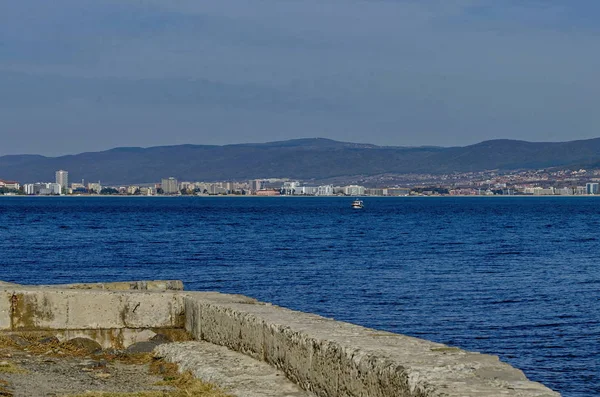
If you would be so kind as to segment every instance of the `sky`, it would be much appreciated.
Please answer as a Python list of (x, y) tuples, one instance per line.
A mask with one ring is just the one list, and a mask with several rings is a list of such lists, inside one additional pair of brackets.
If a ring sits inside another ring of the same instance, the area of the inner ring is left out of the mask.
[(127, 146), (264, 142), (305, 137), (324, 137), (338, 140), (400, 146), (460, 146), (498, 138), (538, 141), (561, 141), (600, 137), (600, 2), (594, 0), (110, 0), (23, 0), (0, 2), (0, 155), (29, 153), (55, 156)]

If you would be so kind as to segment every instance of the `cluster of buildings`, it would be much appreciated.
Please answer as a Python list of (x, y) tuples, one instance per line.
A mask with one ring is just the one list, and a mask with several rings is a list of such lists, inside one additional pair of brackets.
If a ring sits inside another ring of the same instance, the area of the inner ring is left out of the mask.
[(245, 182), (178, 182), (175, 178), (171, 178), (163, 179), (157, 189), (159, 193), (164, 194), (227, 195), (231, 194), (240, 195), (273, 196), (334, 196), (338, 195), (355, 196), (371, 195), (376, 196), (406, 196), (410, 194), (411, 188), (367, 188), (359, 185), (335, 186), (330, 184), (324, 185), (307, 185), (297, 181), (290, 181), (286, 179), (256, 179)]
[(0, 179), (0, 190), (7, 192), (11, 191), (14, 192), (18, 191), (20, 189), (20, 185), (19, 183), (15, 181), (11, 181)]
[(26, 184), (22, 185), (21, 192), (26, 195), (61, 195), (69, 193), (68, 180), (68, 171), (60, 170), (55, 172), (55, 182), (42, 182)]
[(522, 195), (545, 196), (600, 195), (600, 171), (527, 171), (516, 173), (501, 174), (488, 171), (479, 174), (469, 173), (465, 175), (435, 176), (436, 180), (428, 180), (421, 175), (421, 183), (410, 186), (370, 187), (355, 183), (346, 185), (304, 183), (287, 179), (256, 179), (240, 182), (191, 182), (179, 181), (174, 177), (163, 178), (159, 183), (119, 186), (104, 186), (99, 182), (85, 183), (69, 183), (69, 173), (63, 169), (55, 172), (55, 182), (46, 182), (30, 183), (21, 185), (15, 181), (0, 180), (0, 194), (45, 195), (142, 195), (146, 196), (161, 195), (245, 195), (268, 196), (428, 196), (446, 195), (457, 196), (482, 195)]
[(518, 195), (541, 196), (571, 196), (594, 195), (600, 194), (599, 183), (587, 183), (583, 186), (561, 187), (559, 188), (551, 186), (547, 187), (537, 186), (522, 186), (516, 187), (496, 186), (485, 189), (468, 188), (450, 189), (448, 191), (448, 195), (462, 196), (469, 195)]
[(316, 186), (304, 185), (298, 181), (285, 181), (279, 190), (281, 195), (317, 196), (332, 196), (336, 195), (355, 196), (408, 196), (411, 192), (411, 188), (401, 187), (379, 188), (370, 188), (360, 185), (350, 185), (342, 186), (326, 185)]

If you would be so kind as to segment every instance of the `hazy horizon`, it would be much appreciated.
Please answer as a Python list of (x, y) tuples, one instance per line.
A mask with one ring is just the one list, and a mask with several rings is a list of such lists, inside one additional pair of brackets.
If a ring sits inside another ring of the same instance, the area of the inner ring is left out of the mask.
[(3, 5), (0, 23), (0, 154), (38, 154), (54, 156), (124, 147), (145, 147), (184, 144), (218, 145), (275, 141), (317, 136), (336, 140), (390, 146), (464, 146), (492, 139), (517, 139), (531, 141), (565, 141), (594, 138), (600, 121), (597, 71), (600, 64), (600, 25), (600, 3), (592, 1), (482, 0), (343, 0), (208, 0), (200, 3), (190, 0), (166, 3), (156, 0), (57, 0), (52, 3), (24, 0)]

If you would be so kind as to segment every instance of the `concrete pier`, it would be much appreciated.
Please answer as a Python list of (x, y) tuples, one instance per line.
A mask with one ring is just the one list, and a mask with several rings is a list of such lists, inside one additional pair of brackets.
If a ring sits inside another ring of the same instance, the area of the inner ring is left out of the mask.
[[(169, 282), (154, 282), (144, 290), (136, 282), (114, 285), (106, 284), (86, 284), (85, 288), (73, 286), (37, 287), (0, 283), (0, 330), (4, 332), (27, 331), (55, 331), (59, 339), (81, 334), (95, 339), (103, 345), (122, 348), (162, 330), (186, 330), (197, 340), (221, 346), (268, 364), (278, 370), (303, 389), (322, 397), (442, 397), (492, 396), (555, 397), (559, 394), (538, 383), (529, 381), (521, 371), (501, 361), (495, 356), (470, 352), (429, 341), (367, 328), (279, 307), (243, 296), (206, 292), (185, 292), (172, 287), (180, 284)], [(169, 357), (168, 347), (161, 347), (161, 353)], [(187, 369), (191, 363), (180, 363)]]

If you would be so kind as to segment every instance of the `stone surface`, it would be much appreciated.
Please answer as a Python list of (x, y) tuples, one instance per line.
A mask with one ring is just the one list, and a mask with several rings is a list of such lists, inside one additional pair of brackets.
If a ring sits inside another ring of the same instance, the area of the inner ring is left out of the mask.
[(48, 336), (50, 337), (45, 337), (39, 340), (38, 342), (41, 344), (49, 344), (60, 343), (60, 340), (55, 336)]
[(131, 345), (140, 341), (147, 341), (155, 335), (155, 332), (147, 329), (139, 329), (117, 328), (115, 329), (96, 329), (74, 330), (59, 330), (55, 331), (55, 334), (60, 341), (65, 341), (77, 337), (89, 338), (97, 341), (105, 349), (112, 348), (123, 349)]
[(130, 346), (126, 349), (127, 353), (135, 353), (133, 354), (142, 353), (150, 353), (158, 346), (162, 344), (161, 342), (151, 341), (145, 341), (143, 342), (138, 342)]
[[(320, 396), (335, 397), (396, 397), (400, 396), (431, 397), (517, 396), (522, 397), (555, 397), (560, 395), (538, 383), (528, 381), (521, 371), (499, 361), (497, 357), (470, 352), (411, 337), (379, 331), (265, 304), (244, 296), (202, 292), (109, 291), (105, 290), (36, 288), (8, 285), (0, 288), (0, 325), (3, 329), (32, 331), (57, 330), (59, 340), (69, 333), (95, 333), (114, 347), (120, 348), (151, 338), (162, 329), (176, 329), (184, 326), (196, 339), (211, 342), (266, 362), (279, 369), (290, 379), (302, 387)], [(124, 333), (146, 332), (148, 328), (154, 330), (146, 339), (134, 338), (125, 344)]]
[[(90, 360), (85, 358), (65, 357), (51, 357), (44, 355), (32, 355), (22, 351), (0, 348), (0, 357), (10, 365), (24, 371), (16, 373), (8, 373), (0, 371), (0, 396), (4, 395), (16, 397), (38, 397), (84, 395), (90, 391), (113, 393), (132, 393), (126, 395), (136, 395), (135, 393), (143, 391), (159, 391), (172, 389), (165, 386), (156, 386), (157, 382), (161, 381), (162, 377), (150, 374), (148, 365), (125, 364), (118, 361), (108, 362), (101, 360)], [(8, 390), (11, 394), (1, 394)]]
[(169, 343), (174, 341), (167, 335), (160, 333), (159, 333), (150, 338), (150, 341), (161, 343)]
[(303, 390), (286, 378), (283, 373), (263, 362), (230, 350), (224, 347), (205, 342), (177, 342), (179, 343), (163, 344), (155, 349), (155, 355), (163, 358), (167, 361), (177, 363), (181, 371), (191, 371), (195, 377), (204, 381), (218, 385), (229, 394), (240, 397), (309, 397), (314, 395)]
[(168, 292), (136, 291), (72, 290), (29, 288), (22, 287), (3, 293), (0, 299), (4, 298), (4, 303), (9, 302), (8, 310), (4, 310), (0, 305), (0, 323), (6, 330), (79, 329), (155, 328), (179, 328), (183, 326), (183, 294)]
[(12, 301), (12, 293), (3, 289), (13, 287), (9, 284), (0, 284), (0, 330), (7, 330), (11, 329)]
[(388, 397), (409, 396), (430, 397), (445, 396), (449, 397), (502, 396), (555, 397), (560, 395), (538, 383), (528, 381), (522, 372), (501, 361), (495, 356), (474, 353), (432, 342), (402, 335), (379, 331), (265, 304), (233, 301), (231, 297), (188, 295), (185, 302), (186, 312), (186, 327), (196, 338), (227, 347), (265, 361), (280, 369), (296, 383), (320, 396), (337, 397)]
[(84, 360), (78, 364), (78, 366), (84, 368), (93, 370), (106, 369), (108, 364), (106, 360)]
[(26, 339), (19, 335), (10, 335), (9, 338), (17, 345), (22, 347), (26, 347), (30, 345), (31, 343)]
[(66, 342), (66, 343), (76, 348), (84, 351), (90, 354), (97, 352), (102, 350), (102, 346), (97, 342), (91, 339), (85, 338), (74, 338)]

